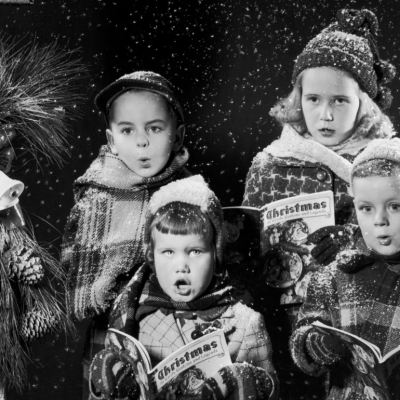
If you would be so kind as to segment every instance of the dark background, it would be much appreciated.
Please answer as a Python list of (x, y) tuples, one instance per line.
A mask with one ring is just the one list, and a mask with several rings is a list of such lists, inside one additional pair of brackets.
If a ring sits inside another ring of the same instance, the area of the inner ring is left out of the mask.
[[(123, 74), (138, 70), (151, 70), (166, 76), (180, 89), (179, 96), (186, 115), (187, 131), (185, 142), (191, 154), (189, 170), (204, 175), (225, 206), (241, 204), (246, 173), (254, 156), (280, 134), (280, 128), (267, 113), (280, 96), (288, 94), (291, 89), (290, 80), (294, 60), (309, 40), (334, 19), (335, 12), (341, 8), (368, 8), (376, 13), (380, 22), (381, 33), (378, 41), (382, 59), (390, 59), (400, 71), (400, 65), (397, 55), (400, 43), (400, 4), (397, 0), (329, 1), (226, 0), (222, 1), (190, 0), (145, 0), (35, 0), (33, 5), (18, 6), (0, 4), (0, 25), (2, 33), (29, 40), (35, 36), (39, 43), (46, 44), (56, 40), (68, 49), (80, 48), (82, 59), (90, 71), (83, 90), (87, 99), (82, 107), (83, 118), (71, 125), (70, 151), (72, 155), (61, 169), (40, 159), (40, 168), (32, 161), (22, 166), (22, 159), (16, 160), (10, 177), (22, 180), (27, 186), (20, 201), (32, 223), (39, 242), (49, 245), (58, 258), (63, 228), (73, 203), (72, 182), (84, 172), (105, 142), (105, 124), (92, 103), (98, 91)], [(68, 342), (65, 337), (49, 337), (33, 345), (33, 364), (29, 367), (30, 385), (21, 396), (12, 391), (8, 395), (8, 399), (45, 400), (80, 399), (82, 338), (86, 326), (85, 322), (77, 324), (80, 340)], [(390, 85), (395, 99), (388, 113), (398, 130), (399, 126), (399, 78)]]

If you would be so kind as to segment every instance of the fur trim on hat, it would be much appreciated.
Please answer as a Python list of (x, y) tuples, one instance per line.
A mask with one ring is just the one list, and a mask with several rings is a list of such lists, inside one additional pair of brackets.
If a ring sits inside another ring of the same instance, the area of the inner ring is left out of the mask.
[(222, 209), (218, 199), (214, 193), (208, 186), (201, 175), (196, 175), (173, 182), (160, 188), (152, 197), (149, 203), (149, 207), (147, 213), (146, 218), (144, 238), (146, 248), (150, 242), (150, 228), (152, 220), (159, 209), (172, 202), (181, 202), (198, 206), (202, 212), (206, 214), (210, 219), (215, 229), (216, 235), (215, 241), (216, 243), (216, 255), (220, 264), (222, 265), (224, 256), (223, 250), (224, 246), (223, 229), (222, 231), (223, 219)]
[(158, 209), (169, 203), (178, 201), (199, 206), (203, 212), (207, 213), (210, 201), (215, 198), (215, 194), (209, 188), (201, 175), (193, 175), (195, 176), (173, 182), (163, 187), (157, 192), (153, 196), (149, 204), (149, 211), (154, 215)]
[(370, 142), (367, 146), (363, 152), (362, 152), (355, 158), (351, 168), (350, 175), (350, 183), (351, 193), (353, 193), (353, 177), (355, 170), (359, 165), (375, 159), (381, 159), (396, 162), (400, 164), (400, 138), (393, 138), (391, 139), (376, 139)]

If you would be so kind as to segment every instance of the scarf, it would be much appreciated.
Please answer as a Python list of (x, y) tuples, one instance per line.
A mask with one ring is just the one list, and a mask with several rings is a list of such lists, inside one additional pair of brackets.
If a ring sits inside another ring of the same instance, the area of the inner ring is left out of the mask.
[(121, 159), (111, 153), (107, 146), (103, 146), (98, 157), (92, 164), (83, 176), (77, 179), (74, 186), (76, 204), (72, 210), (67, 223), (62, 249), (62, 263), (68, 272), (67, 285), (67, 300), (70, 311), (78, 320), (101, 313), (107, 309), (119, 290), (135, 271), (137, 266), (144, 261), (143, 244), (143, 231), (148, 203), (153, 192), (160, 187), (190, 174), (183, 168), (189, 159), (186, 148), (173, 156), (165, 169), (155, 177), (143, 178), (132, 172)]
[(188, 303), (182, 302), (177, 302), (171, 299), (162, 289), (154, 273), (146, 283), (139, 301), (139, 306), (135, 318), (138, 321), (147, 315), (160, 309), (165, 314), (180, 312), (176, 315), (185, 317), (185, 312), (189, 313), (193, 312), (204, 321), (212, 321), (221, 316), (229, 306), (234, 303), (234, 299), (233, 294), (234, 290), (232, 286), (227, 286), (225, 280), (215, 277), (206, 291), (198, 298)]
[(332, 146), (325, 146), (317, 142), (308, 132), (303, 136), (298, 133), (291, 125), (285, 124), (280, 138), (272, 143), (263, 150), (264, 153), (269, 154), (275, 157), (286, 158), (293, 158), (312, 163), (318, 163), (326, 165), (338, 176), (346, 182), (350, 181), (350, 173), (351, 163), (345, 158), (341, 156), (346, 154), (354, 156), (367, 146), (370, 141), (376, 138), (390, 137), (394, 135), (391, 125), (385, 115), (380, 124), (374, 123), (374, 118), (367, 118), (363, 121), (350, 138), (338, 145)]

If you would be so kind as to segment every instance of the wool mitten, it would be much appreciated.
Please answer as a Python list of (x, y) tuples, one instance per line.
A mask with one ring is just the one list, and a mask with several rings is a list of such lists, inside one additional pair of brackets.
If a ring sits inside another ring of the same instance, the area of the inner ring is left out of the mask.
[(321, 228), (308, 236), (308, 241), (316, 245), (311, 251), (311, 254), (318, 263), (325, 266), (329, 264), (335, 260), (337, 253), (353, 244), (353, 237), (354, 233), (353, 230), (355, 226), (348, 224), (350, 225), (336, 226), (329, 226)]
[(306, 339), (306, 349), (308, 354), (313, 361), (317, 364), (323, 366), (329, 366), (334, 364), (340, 360), (344, 355), (346, 350), (346, 346), (344, 342), (343, 342), (335, 336), (323, 333), (315, 330), (311, 330)]
[(135, 378), (133, 370), (126, 356), (118, 351), (115, 347), (110, 347), (109, 349), (101, 351), (95, 355), (90, 368), (90, 385), (94, 387), (96, 393), (100, 393), (100, 399), (126, 398), (135, 400), (139, 398), (140, 390)]
[(211, 377), (207, 379), (203, 387), (201, 396), (202, 400), (220, 400), (230, 398), (248, 400), (246, 399), (259, 400), (268, 399), (273, 390), (273, 381), (267, 372), (263, 369), (244, 362), (245, 363), (236, 363), (222, 368), (215, 374)]
[(355, 250), (353, 251), (349, 250), (340, 252), (336, 259), (338, 269), (348, 273), (353, 272), (357, 270), (365, 267), (375, 262), (374, 258), (370, 256), (361, 253)]

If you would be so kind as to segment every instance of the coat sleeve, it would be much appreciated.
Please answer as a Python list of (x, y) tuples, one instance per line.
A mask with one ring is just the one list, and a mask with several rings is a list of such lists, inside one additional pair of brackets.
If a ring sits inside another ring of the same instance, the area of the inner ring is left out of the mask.
[(273, 390), (270, 399), (274, 399), (277, 398), (279, 391), (279, 383), (275, 369), (272, 362), (272, 347), (270, 339), (266, 329), (264, 319), (261, 314), (250, 309), (247, 310), (250, 316), (244, 325), (244, 332), (242, 341), (237, 355), (236, 362), (246, 362), (261, 368), (265, 371), (273, 384)]
[(338, 294), (335, 281), (335, 273), (333, 268), (328, 267), (320, 271), (314, 273), (308, 286), (306, 298), (300, 309), (294, 331), (290, 340), (290, 350), (293, 361), (303, 372), (313, 376), (319, 376), (328, 371), (325, 367), (315, 364), (307, 353), (306, 344), (306, 340), (309, 333), (314, 330), (312, 323), (319, 320), (327, 325), (333, 326), (337, 325), (337, 318), (335, 310), (339, 310)]
[(61, 262), (64, 269), (68, 274), (73, 266), (73, 252), (76, 241), (76, 236), (81, 216), (81, 208), (79, 203), (84, 195), (84, 191), (80, 190), (74, 193), (75, 203), (68, 217), (66, 225), (64, 232), (61, 251)]
[(67, 275), (67, 291), (66, 295), (67, 303), (67, 307), (73, 316), (79, 319), (76, 313), (76, 310), (73, 299), (79, 272), (79, 249), (81, 248), (81, 244), (77, 238), (79, 227), (82, 223), (82, 214), (83, 204), (85, 201), (86, 190), (75, 191), (75, 203), (68, 217), (64, 232), (61, 250), (61, 263), (63, 268)]
[(272, 193), (274, 179), (272, 177), (272, 170), (274, 166), (271, 156), (261, 151), (254, 159), (250, 168), (247, 174), (245, 187), (245, 191), (242, 205), (245, 206), (255, 207), (259, 208), (270, 202), (272, 199), (271, 193)]

